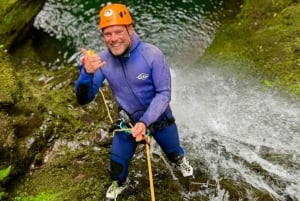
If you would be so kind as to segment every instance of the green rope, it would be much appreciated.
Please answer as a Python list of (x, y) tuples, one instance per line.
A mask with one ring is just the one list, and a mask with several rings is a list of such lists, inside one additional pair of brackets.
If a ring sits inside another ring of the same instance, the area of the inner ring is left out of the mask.
[(113, 185), (114, 197), (114, 201), (118, 200), (117, 199), (117, 195), (116, 191), (118, 183), (117, 185), (117, 181), (113, 181)]
[(113, 135), (114, 137), (115, 133), (120, 132), (126, 132), (127, 134), (131, 134), (131, 129), (128, 128), (124, 129), (126, 128), (122, 129), (114, 129), (113, 131)]

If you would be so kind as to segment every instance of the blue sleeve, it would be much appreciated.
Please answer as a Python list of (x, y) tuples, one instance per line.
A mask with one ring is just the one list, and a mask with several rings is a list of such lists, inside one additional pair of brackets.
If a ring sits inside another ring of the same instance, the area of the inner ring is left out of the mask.
[(78, 103), (82, 105), (86, 104), (92, 101), (95, 97), (97, 93), (105, 78), (101, 70), (97, 70), (95, 74), (89, 74), (84, 70), (83, 65), (80, 65), (80, 74), (75, 84), (75, 92)]

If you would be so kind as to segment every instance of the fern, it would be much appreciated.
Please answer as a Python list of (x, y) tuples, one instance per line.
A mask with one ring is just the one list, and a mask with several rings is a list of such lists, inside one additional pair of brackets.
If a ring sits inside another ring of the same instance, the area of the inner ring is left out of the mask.
[(0, 170), (0, 182), (2, 180), (10, 174), (11, 169), (11, 165), (5, 169)]

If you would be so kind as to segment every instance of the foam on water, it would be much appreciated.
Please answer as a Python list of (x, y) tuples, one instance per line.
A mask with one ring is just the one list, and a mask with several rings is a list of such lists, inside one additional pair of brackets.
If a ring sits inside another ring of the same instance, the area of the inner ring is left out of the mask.
[[(214, 67), (208, 67), (198, 66), (183, 70), (175, 66), (173, 70), (173, 98), (172, 103), (181, 134), (181, 138), (189, 156), (195, 160), (204, 163), (210, 174), (214, 179), (219, 180), (225, 176), (238, 181), (242, 180), (256, 188), (266, 191), (279, 200), (285, 200), (286, 195), (295, 200), (300, 200), (300, 145), (300, 108), (298, 104), (284, 98), (270, 90), (264, 89), (255, 82), (244, 80), (233, 74)], [(251, 168), (251, 164), (257, 166), (261, 171)]]

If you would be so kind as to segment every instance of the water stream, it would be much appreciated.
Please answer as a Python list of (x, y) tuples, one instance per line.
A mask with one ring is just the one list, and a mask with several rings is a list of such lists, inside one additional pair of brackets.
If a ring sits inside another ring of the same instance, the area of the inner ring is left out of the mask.
[[(300, 200), (300, 107), (299, 103), (286, 99), (275, 92), (264, 89), (253, 80), (241, 78), (237, 73), (225, 71), (219, 66), (204, 66), (200, 64), (193, 64), (195, 60), (213, 40), (214, 34), (219, 25), (216, 19), (216, 11), (222, 9), (222, 1), (199, 1), (187, 0), (167, 2), (153, 1), (145, 2), (141, 0), (133, 2), (129, 0), (128, 5), (134, 17), (136, 31), (145, 41), (150, 42), (160, 47), (167, 57), (171, 65), (173, 77), (173, 90), (172, 105), (180, 130), (182, 143), (186, 150), (187, 155), (197, 167), (204, 171), (218, 184), (225, 178), (229, 179), (246, 186), (244, 198), (250, 200), (255, 200), (253, 189), (267, 192), (277, 200)], [(79, 47), (85, 47), (97, 50), (104, 48), (100, 33), (97, 27), (97, 15), (99, 7), (104, 5), (103, 1), (88, 2), (80, 0), (73, 1), (61, 0), (57, 1), (49, 0), (35, 20), (35, 26), (63, 42), (65, 49), (62, 53), (65, 63), (76, 63), (80, 56)], [(217, 194), (209, 195), (211, 200), (228, 200), (227, 192), (219, 188)], [(200, 189), (198, 194), (204, 194)], [(51, 67), (56, 66), (52, 62)]]
[[(300, 105), (284, 98), (274, 92), (264, 90), (253, 81), (246, 81), (231, 73), (227, 73), (215, 67), (196, 66), (187, 70), (189, 71), (176, 70), (173, 104), (181, 132), (183, 143), (187, 150), (187, 154), (201, 165), (211, 177), (217, 181), (227, 178), (239, 182), (248, 184), (253, 187), (269, 193), (277, 200), (300, 200), (300, 182), (300, 112)], [(253, 193), (249, 188), (249, 194), (244, 196), (250, 200), (254, 200)], [(217, 200), (226, 200), (221, 193)]]

